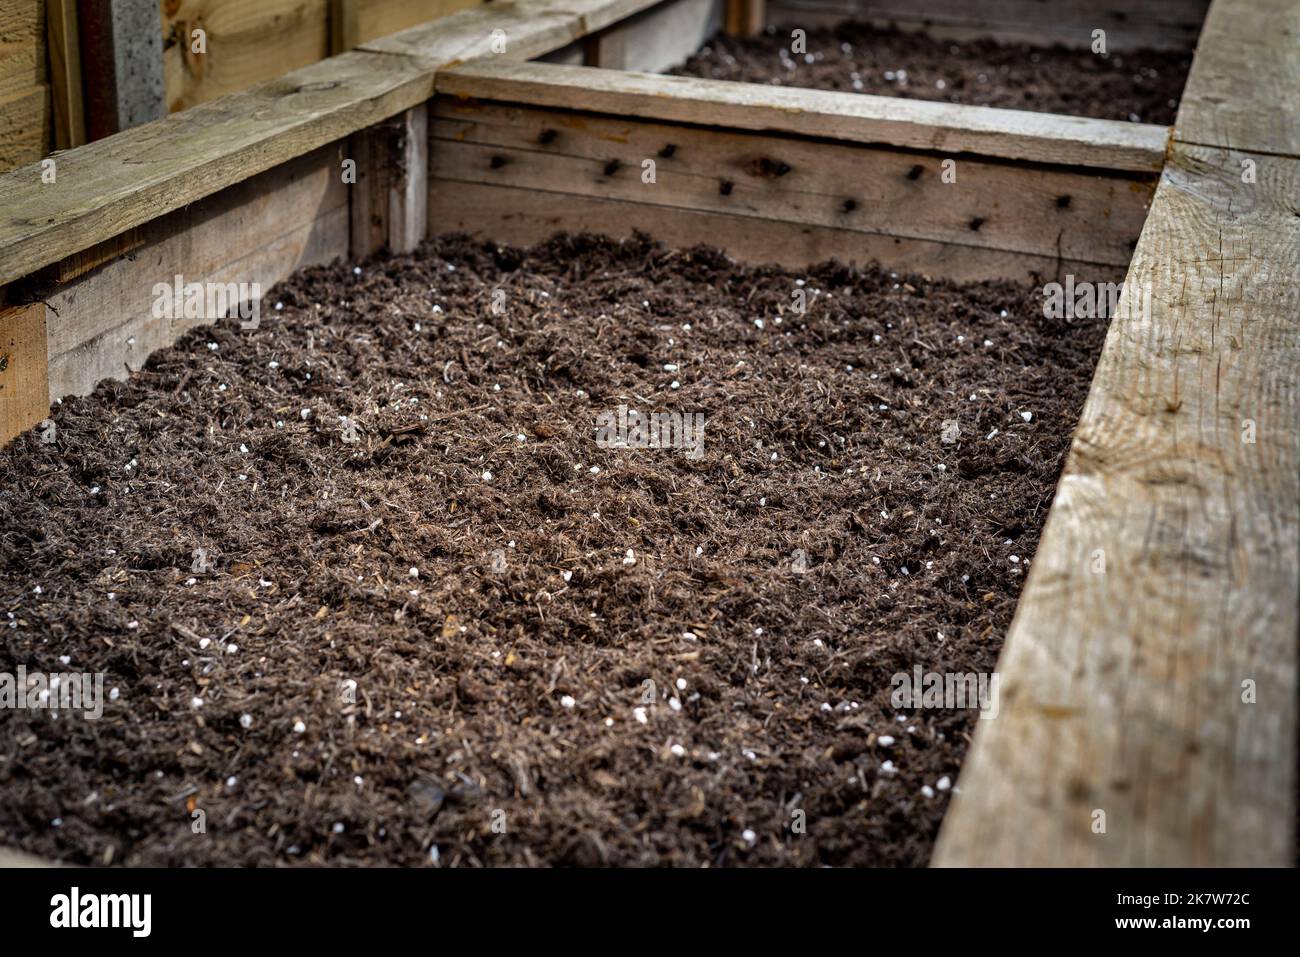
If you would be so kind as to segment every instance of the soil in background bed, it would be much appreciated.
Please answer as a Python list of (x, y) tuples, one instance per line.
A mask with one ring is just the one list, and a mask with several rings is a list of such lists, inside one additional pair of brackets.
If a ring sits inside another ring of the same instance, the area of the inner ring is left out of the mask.
[(1105, 56), (1058, 46), (1042, 47), (984, 39), (958, 42), (846, 21), (842, 25), (807, 30), (806, 55), (790, 53), (792, 26), (778, 27), (752, 39), (719, 35), (672, 74), (707, 78), (882, 95), (1166, 125), (1172, 125), (1191, 62), (1191, 53), (1148, 50), (1113, 52)]
[[(901, 710), (890, 702), (895, 673), (993, 670), (1103, 338), (1102, 324), (1044, 320), (1037, 290), (1008, 284), (954, 285), (829, 264), (803, 272), (737, 266), (715, 251), (667, 252), (649, 241), (560, 237), (526, 252), (443, 238), (409, 257), (307, 270), (273, 292), (257, 331), (229, 322), (191, 332), (134, 376), (58, 407), (54, 445), (28, 432), (0, 454), (4, 671), (107, 672), (103, 719), (18, 709), (0, 715), (0, 843), (65, 861), (132, 865), (330, 863), (402, 864), (924, 865), (976, 722), (974, 710)], [(595, 415), (618, 408), (705, 413), (704, 453), (598, 448)], [(792, 312), (795, 289), (807, 295), (807, 314)]]

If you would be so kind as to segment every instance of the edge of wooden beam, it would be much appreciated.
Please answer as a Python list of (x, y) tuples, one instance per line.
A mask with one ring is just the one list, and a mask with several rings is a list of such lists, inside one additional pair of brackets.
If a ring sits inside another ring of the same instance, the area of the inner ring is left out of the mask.
[(386, 37), (360, 44), (357, 49), (414, 57), (428, 67), (436, 68), (483, 57), (524, 60), (555, 50), (655, 5), (662, 0), (516, 0), (512, 3), (491, 3), (409, 28)]
[(350, 220), (350, 254), (355, 259), (364, 259), (386, 246), (393, 253), (410, 253), (426, 236), (428, 216), (429, 133), (427, 103), (422, 103), (387, 121), (354, 134), (349, 143), (350, 152), (357, 165), (357, 181), (349, 187)]
[(1159, 126), (851, 93), (802, 89), (534, 62), (517, 63), (483, 60), (439, 70), (434, 82), (437, 94), (508, 102), (764, 132), (780, 132), (856, 143), (1129, 172), (1157, 173), (1164, 161), (1169, 130)]
[(1300, 157), (1300, 116), (1294, 106), (1300, 94), (1300, 4), (1293, 0), (1214, 0), (1208, 11), (1175, 122), (1174, 137), (1178, 142), (1278, 156)]

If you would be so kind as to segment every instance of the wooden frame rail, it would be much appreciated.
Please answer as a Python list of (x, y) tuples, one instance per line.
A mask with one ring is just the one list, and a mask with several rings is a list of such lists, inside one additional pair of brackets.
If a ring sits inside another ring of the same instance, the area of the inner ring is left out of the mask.
[[(937, 865), (1291, 865), (1295, 859), (1296, 786), (1297, 596), (1300, 592), (1300, 256), (1300, 176), (1294, 91), (1300, 88), (1300, 8), (1289, 0), (1213, 0), (1178, 118), (1171, 154), (1127, 278), (1121, 317), (1113, 320), (1049, 518), (1000, 660), (1002, 710), (995, 720), (981, 721), (936, 849)], [(1135, 308), (1134, 291), (1150, 289), (1150, 309)]]
[(832, 258), (888, 261), (900, 268), (955, 278), (1025, 278), (1072, 272), (1097, 280), (1120, 278), (1130, 258), (1165, 151), (1166, 128), (869, 96), (535, 63), (478, 62), (439, 71), (431, 127), (430, 202), (444, 226), (504, 242), (528, 243), (559, 229), (595, 223), (614, 233), (637, 226), (677, 245), (713, 242), (724, 234), (733, 256), (798, 264)]

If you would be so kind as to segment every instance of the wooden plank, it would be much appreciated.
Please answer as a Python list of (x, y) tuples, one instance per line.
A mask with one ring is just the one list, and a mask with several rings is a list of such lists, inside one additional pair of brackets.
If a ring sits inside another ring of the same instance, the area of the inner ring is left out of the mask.
[(648, 5), (649, 0), (519, 0), (468, 10), (376, 42), (377, 52), (361, 49), (308, 66), (245, 91), (177, 113), (162, 120), (70, 151), (59, 158), (60, 181), (71, 187), (51, 191), (40, 183), (39, 168), (29, 167), (0, 177), (0, 284), (7, 283), (242, 180), (413, 107), (432, 95), (434, 71), (455, 59), (492, 53), (491, 29), (506, 30), (509, 39), (504, 57), (528, 57), (555, 49)]
[(348, 141), (348, 156), (355, 164), (355, 183), (349, 184), (350, 230), (350, 256), (357, 260), (364, 259), (379, 251), (388, 242), (388, 197), (390, 181), (388, 166), (394, 152), (389, 143), (398, 135), (393, 120), (389, 120), (353, 134)]
[(349, 148), (357, 165), (357, 182), (350, 188), (351, 218), (351, 254), (354, 259), (363, 259), (385, 247), (395, 253), (406, 253), (414, 250), (424, 238), (427, 228), (428, 172), (428, 128), (426, 104), (421, 104), (397, 117), (354, 135)]
[(1215, 0), (1211, 7), (1180, 105), (1174, 136), (1182, 142), (1293, 157), (1300, 156), (1300, 127), (1294, 107), (1300, 88), (1300, 4), (1292, 0)]
[(514, 62), (530, 59), (561, 48), (573, 41), (594, 33), (652, 6), (661, 0), (516, 0), (512, 3), (492, 3), (464, 11), (431, 23), (424, 23), (379, 40), (362, 43), (360, 49), (409, 56), (435, 69), (482, 57)]
[[(1236, 153), (1177, 145), (1165, 172), (1127, 278), (1133, 289), (1149, 283), (1151, 309), (1113, 320), (1050, 515), (1000, 661), (1001, 700), (998, 718), (980, 722), (934, 857), (938, 865), (1125, 866), (1290, 865), (1295, 861), (1297, 592), (1300, 587), (1300, 398), (1295, 371), (1300, 365), (1300, 235), (1293, 200), (1300, 192), (1300, 161), (1258, 156), (1258, 183), (1243, 183)], [(1106, 833), (1093, 832), (1102, 811)]]
[(66, 283), (124, 255), (135, 250), (146, 243), (144, 227), (137, 227), (90, 248), (77, 253), (36, 274), (37, 282), (57, 285)]
[[(962, 159), (955, 183), (942, 183), (944, 157), (782, 136), (630, 120), (618, 117), (440, 98), (435, 103), (432, 176), (463, 183), (480, 182), (546, 191), (558, 202), (574, 194), (811, 225), (1122, 266), (1126, 265), (1141, 229), (1153, 183), (1084, 171)], [(654, 183), (644, 177), (646, 162), (655, 163)]]
[(728, 34), (742, 36), (754, 36), (762, 31), (765, 19), (765, 0), (726, 0), (725, 30)]
[(439, 94), (588, 111), (756, 131), (771, 131), (859, 143), (926, 150), (1114, 170), (1157, 172), (1163, 164), (1167, 129), (1151, 125), (858, 94), (562, 66), (542, 63), (506, 63), (484, 60), (440, 70), (436, 82)]
[[(160, 322), (149, 315), (137, 315), (70, 351), (50, 358), (50, 397), (89, 394), (98, 382), (107, 379), (125, 379), (129, 373), (138, 370), (151, 353), (169, 345), (190, 329), (209, 324), (208, 320), (179, 320), (170, 323)], [(205, 280), (215, 282), (259, 281), (265, 291), (300, 267), (327, 262), (345, 253), (348, 219), (346, 207), (331, 211), (313, 224), (294, 228)]]
[(170, 320), (153, 316), (154, 284), (171, 283), (179, 273), (185, 282), (258, 282), (264, 295), (296, 269), (348, 255), (348, 198), (340, 173), (343, 150), (333, 144), (148, 224), (145, 245), (89, 274), (57, 288), (47, 297), (50, 308), (48, 335), (50, 400), (89, 392), (104, 378), (121, 378), (141, 366), (150, 353), (169, 344), (190, 328), (212, 320)]
[(345, 52), (364, 42), (384, 37), (419, 24), (479, 5), (480, 0), (331, 0), (330, 17), (331, 47), (334, 54)]
[(27, 0), (0, 0), (0, 102), (29, 94), (47, 81), (45, 50), (45, 9), (43, 4)]
[[(52, 135), (50, 122), (51, 116), (49, 87), (43, 84), (10, 100), (0, 99), (0, 172), (24, 166), (36, 162), (47, 154)], [(38, 167), (35, 173), (36, 183), (40, 181)]]
[(80, 43), (76, 0), (48, 0), (48, 42), (55, 142), (58, 149), (63, 150), (86, 143)]
[(724, 0), (670, 0), (634, 16), (589, 38), (587, 65), (608, 69), (657, 73), (682, 63), (722, 27)]
[[(165, 98), (168, 110), (174, 112), (246, 89), (325, 59), (330, 54), (328, 0), (181, 0), (164, 4), (162, 29), (167, 41), (163, 54)], [(207, 53), (196, 54), (193, 49), (193, 30), (202, 29), (206, 36)]]
[(925, 4), (903, 0), (768, 0), (768, 22), (785, 26), (809, 27), (834, 25), (848, 18), (910, 31), (922, 30), (936, 37), (962, 40), (988, 36), (1002, 41), (1050, 45), (1056, 43), (1075, 48), (1091, 48), (1093, 30), (1105, 29), (1108, 51), (1125, 51), (1141, 48), (1192, 50), (1209, 0), (1081, 0), (926, 0)]
[(730, 256), (749, 263), (780, 263), (786, 269), (838, 259), (843, 262), (882, 262), (901, 274), (914, 273), (963, 281), (1002, 279), (1023, 282), (1069, 273), (1102, 281), (1120, 281), (1124, 269), (1006, 252), (980, 247), (911, 239), (818, 226), (673, 207), (662, 207), (572, 194), (560, 196), (536, 190), (433, 179), (429, 198), (439, 232), (465, 232), (491, 241), (525, 246), (547, 239), (557, 231), (590, 232), (622, 238), (639, 229), (674, 248), (723, 244)]
[(46, 418), (49, 409), (46, 340), (46, 307), (42, 302), (27, 305), (0, 307), (0, 443), (4, 443)]

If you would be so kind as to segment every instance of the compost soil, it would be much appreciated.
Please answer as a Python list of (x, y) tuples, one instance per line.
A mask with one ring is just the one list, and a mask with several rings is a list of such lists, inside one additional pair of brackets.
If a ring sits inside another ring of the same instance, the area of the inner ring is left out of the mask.
[[(669, 252), (649, 241), (560, 236), (526, 252), (446, 237), (407, 257), (306, 269), (271, 293), (256, 330), (229, 320), (191, 331), (129, 378), (57, 406), (49, 429), (27, 432), (0, 454), (1, 644), (4, 671), (106, 673), (103, 717), (14, 709), (0, 716), (0, 843), (67, 862), (144, 865), (925, 865), (977, 718), (975, 709), (897, 707), (890, 682), (900, 672), (991, 672), (1033, 552), (1104, 332), (1100, 323), (1045, 320), (1035, 288), (1008, 284), (957, 285), (830, 263), (803, 272), (739, 266), (712, 249)], [(618, 408), (705, 414), (703, 450), (599, 447), (596, 416)]]
[(752, 39), (719, 35), (672, 73), (707, 78), (882, 95), (1166, 125), (1172, 125), (1191, 62), (1190, 53), (1142, 50), (1098, 54), (1056, 46), (1036, 46), (985, 39), (957, 42), (849, 21), (841, 25), (807, 30), (805, 53), (791, 53), (793, 24), (773, 29)]

